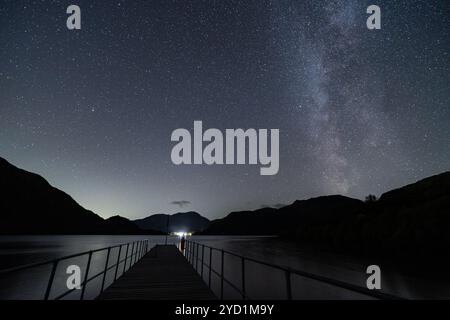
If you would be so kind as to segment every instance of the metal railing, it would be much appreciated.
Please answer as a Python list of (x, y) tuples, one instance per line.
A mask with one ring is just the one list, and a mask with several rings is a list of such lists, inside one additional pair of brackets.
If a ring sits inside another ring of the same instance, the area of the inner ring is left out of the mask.
[[(203, 279), (204, 271), (205, 266), (208, 270), (208, 281), (205, 281), (211, 290), (211, 275), (214, 274), (220, 278), (220, 290), (219, 299), (224, 300), (224, 283), (226, 283), (240, 295), (243, 300), (250, 300), (247, 294), (246, 279), (246, 261), (251, 262), (269, 267), (284, 272), (285, 278), (286, 300), (293, 300), (292, 289), (292, 274), (323, 283), (353, 292), (365, 295), (373, 298), (387, 300), (403, 300), (403, 298), (358, 286), (338, 280), (278, 265), (243, 256), (235, 253), (196, 242), (186, 240), (186, 246), (184, 252), (186, 258)], [(236, 285), (224, 276), (225, 260), (226, 254), (240, 259), (241, 271), (241, 286)], [(220, 265), (220, 271), (214, 269), (212, 263), (213, 250), (219, 252), (221, 256)], [(205, 263), (205, 248), (209, 250), (209, 262)]]
[[(115, 268), (114, 275), (114, 281), (120, 276), (124, 274), (128, 269), (142, 258), (149, 250), (149, 244), (148, 239), (126, 243), (98, 249), (83, 252), (51, 260), (21, 266), (3, 270), (0, 270), (0, 276), (7, 275), (25, 270), (48, 265), (52, 266), (44, 296), (44, 300), (49, 300), (53, 284), (58, 266), (61, 261), (83, 256), (88, 255), (88, 259), (84, 276), (84, 278), (80, 285), (81, 289), (80, 300), (84, 299), (87, 284), (93, 280), (103, 275), (100, 292), (104, 292), (106, 276), (109, 270)], [(103, 270), (89, 277), (89, 270), (90, 272), (92, 258), (95, 253), (106, 251), (107, 251), (105, 264)], [(70, 289), (53, 298), (55, 300), (59, 300), (79, 289)], [(110, 259), (112, 251), (118, 248), (117, 260), (113, 265), (109, 266)], [(126, 247), (125, 257), (121, 259), (122, 247)], [(122, 271), (119, 270), (119, 265), (123, 263)], [(131, 245), (130, 256), (128, 254)], [(128, 259), (129, 261), (129, 265), (127, 270)]]

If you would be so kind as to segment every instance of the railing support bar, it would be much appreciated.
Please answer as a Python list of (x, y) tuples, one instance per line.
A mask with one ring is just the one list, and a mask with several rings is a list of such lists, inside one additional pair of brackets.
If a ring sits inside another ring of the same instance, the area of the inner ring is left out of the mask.
[(49, 280), (45, 294), (44, 299), (44, 300), (48, 300), (50, 295), (51, 290), (55, 275), (58, 263), (58, 261), (55, 261), (52, 266), (52, 268)]
[(198, 273), (198, 269), (199, 253), (199, 245), (198, 242), (196, 246), (197, 248), (196, 253), (197, 251), (196, 255), (195, 268)]
[(92, 256), (92, 251), (89, 252), (89, 253), (87, 265), (85, 273), (85, 277), (83, 282), (82, 289), (80, 297), (80, 300), (82, 300), (84, 299), (85, 289), (86, 289), (89, 272)]
[(203, 243), (202, 248), (202, 252), (201, 267), (201, 277), (203, 280), (203, 276), (204, 260), (204, 251), (205, 247)]
[(210, 289), (211, 287), (211, 278), (212, 262), (212, 249), (210, 246), (209, 251), (209, 270), (208, 283)]
[(122, 247), (122, 244), (119, 248), (118, 256), (117, 259), (116, 268), (115, 272), (114, 281), (117, 279), (118, 269), (119, 269), (120, 259)]
[(130, 255), (130, 265), (129, 267), (130, 269), (133, 263), (134, 254), (135, 244), (135, 240), (132, 244), (132, 247)]
[(246, 298), (246, 290), (245, 281), (246, 283), (245, 274), (245, 259), (243, 256), (241, 259), (241, 268), (242, 280), (241, 278), (242, 284), (242, 299), (245, 300)]
[(125, 273), (128, 256), (129, 244), (129, 242), (127, 245), (125, 257), (124, 264), (123, 273)]
[(221, 249), (221, 290), (220, 299), (223, 300), (224, 292), (224, 251), (225, 250)]
[(108, 248), (107, 255), (106, 259), (105, 266), (104, 270), (102, 284), (100, 293), (101, 292), (105, 291), (104, 290), (105, 281), (108, 268), (109, 259), (110, 255), (111, 248)]
[(292, 295), (291, 278), (291, 272), (288, 270), (285, 271), (286, 281), (287, 299), (288, 300), (292, 300)]

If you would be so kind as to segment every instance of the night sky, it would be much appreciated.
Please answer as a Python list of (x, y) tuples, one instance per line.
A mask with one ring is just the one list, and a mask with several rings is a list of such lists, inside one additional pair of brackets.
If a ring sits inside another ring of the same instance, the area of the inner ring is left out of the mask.
[[(105, 217), (119, 214), (129, 218), (139, 218), (155, 213), (195, 210), (209, 218), (221, 217), (230, 211), (288, 204), (295, 200), (328, 194), (341, 194), (362, 199), (370, 192), (378, 196), (383, 192), (450, 169), (450, 5), (448, 1), (280, 1), (255, 0), (191, 1), (186, 0), (136, 1), (102, 1), (98, 0), (40, 1), (0, 0), (0, 155), (15, 165), (43, 176), (53, 185), (68, 193), (83, 206)], [(171, 163), (171, 132), (179, 127), (192, 130), (194, 120), (202, 120), (204, 128), (280, 129), (280, 167), (277, 176), (260, 176), (259, 165), (177, 166)], [(82, 30), (69, 31), (66, 27), (66, 8), (71, 4), (80, 5), (82, 14)], [(368, 30), (366, 9), (371, 3), (381, 6), (382, 30)]]

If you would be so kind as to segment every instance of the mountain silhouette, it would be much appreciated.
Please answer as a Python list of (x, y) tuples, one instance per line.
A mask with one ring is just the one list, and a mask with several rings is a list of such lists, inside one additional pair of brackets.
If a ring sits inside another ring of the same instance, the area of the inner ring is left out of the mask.
[(359, 200), (337, 195), (314, 198), (295, 202), (290, 205), (278, 209), (268, 208), (251, 211), (234, 212), (222, 219), (212, 221), (209, 228), (200, 233), (206, 235), (278, 235), (303, 244), (318, 246), (334, 252), (341, 252), (373, 257), (383, 257), (402, 261), (407, 264), (413, 262), (424, 267), (430, 267), (448, 260), (447, 253), (450, 247), (450, 171), (429, 177), (412, 184), (384, 193), (378, 201), (363, 202)]
[(441, 174), (429, 177), (409, 185), (384, 193), (377, 202), (366, 203), (355, 218), (344, 220), (335, 225), (323, 224), (314, 228), (298, 228), (294, 238), (306, 240), (310, 239), (313, 235), (325, 243), (332, 244), (336, 248), (344, 250), (351, 250), (361, 253), (368, 253), (384, 255), (395, 257), (427, 257), (428, 263), (437, 258), (447, 254), (450, 244), (450, 171)]
[(108, 234), (144, 234), (161, 235), (165, 233), (158, 231), (150, 229), (144, 230), (138, 227), (135, 223), (128, 219), (121, 216), (117, 215), (109, 218), (105, 220), (105, 224), (108, 230)]
[(233, 212), (229, 214), (224, 218), (211, 221), (210, 226), (202, 232), (199, 232), (200, 235), (272, 235), (277, 233), (281, 222), (278, 218), (277, 213), (277, 209), (271, 208), (262, 208), (254, 211), (243, 211)]
[(134, 223), (142, 229), (147, 230), (155, 230), (163, 232), (166, 232), (169, 224), (168, 232), (180, 232), (178, 231), (194, 232), (201, 231), (205, 229), (209, 226), (210, 221), (196, 212), (183, 212), (171, 215), (163, 214), (156, 214), (142, 219), (134, 220)]
[(0, 159), (0, 234), (135, 234), (150, 233), (141, 230), (128, 219), (115, 217), (105, 220), (91, 211), (87, 210), (78, 204), (71, 196), (52, 186), (43, 178), (36, 174), (17, 168), (1, 157)]
[(436, 199), (448, 197), (450, 194), (450, 172), (444, 172), (444, 173), (428, 177), (419, 181), (385, 193), (379, 198), (378, 204), (382, 204), (385, 206), (409, 206), (409, 207), (436, 200)]
[(249, 211), (232, 212), (223, 219), (213, 220), (209, 228), (200, 233), (205, 235), (209, 234), (228, 235), (269, 235), (284, 234), (294, 230), (296, 225), (301, 223), (311, 225), (320, 223), (324, 221), (328, 222), (339, 221), (355, 214), (363, 205), (362, 201), (338, 195), (334, 195), (308, 199), (310, 200), (298, 200), (289, 205), (277, 209), (273, 208), (265, 208)]
[(115, 216), (105, 220), (91, 211), (84, 208), (66, 193), (52, 186), (41, 176), (15, 167), (0, 157), (0, 234), (161, 234), (166, 232), (169, 217), (169, 232), (188, 231), (206, 235), (278, 235), (301, 243), (324, 246), (333, 251), (349, 252), (363, 255), (382, 256), (397, 259), (404, 257), (430, 262), (447, 253), (450, 245), (450, 171), (429, 177), (412, 184), (386, 192), (376, 201), (362, 201), (339, 195), (333, 195), (295, 201), (291, 204), (280, 208), (263, 208), (258, 210), (233, 212), (221, 219), (211, 221), (195, 212), (185, 212), (172, 215), (158, 214), (132, 221), (120, 216)]

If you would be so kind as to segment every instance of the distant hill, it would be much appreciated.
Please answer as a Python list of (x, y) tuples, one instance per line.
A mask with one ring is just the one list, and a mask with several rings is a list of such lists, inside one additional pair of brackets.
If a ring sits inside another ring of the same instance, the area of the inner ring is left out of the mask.
[(331, 195), (313, 198), (306, 200), (297, 200), (290, 205), (278, 209), (279, 216), (288, 223), (283, 225), (282, 233), (283, 232), (290, 230), (298, 225), (315, 225), (325, 223), (335, 223), (354, 216), (362, 209), (364, 202), (352, 198), (339, 195)]
[(224, 218), (212, 221), (210, 227), (199, 234), (236, 235), (275, 235), (284, 234), (294, 230), (298, 224), (309, 224), (307, 225), (319, 224), (323, 222), (334, 222), (339, 221), (355, 214), (363, 205), (362, 201), (338, 195), (332, 196), (325, 196), (302, 201), (298, 200), (290, 205), (278, 209), (270, 208), (266, 208), (250, 211), (232, 212)]
[(210, 222), (208, 219), (195, 212), (185, 212), (181, 213), (177, 213), (172, 215), (162, 214), (156, 214), (142, 219), (134, 220), (135, 224), (142, 229), (147, 230), (155, 230), (163, 232), (166, 232), (167, 228), (167, 224), (169, 221), (169, 232), (185, 231), (192, 232), (202, 231), (208, 227)]
[(279, 235), (302, 243), (323, 246), (333, 251), (342, 251), (374, 256), (384, 256), (395, 259), (422, 257), (421, 262), (433, 263), (437, 256), (446, 255), (450, 247), (450, 171), (429, 177), (412, 184), (385, 193), (376, 201), (365, 202), (340, 195), (323, 196), (306, 200), (298, 200), (289, 205), (279, 208), (265, 208), (252, 211), (233, 212), (222, 219), (211, 221), (195, 212), (185, 212), (172, 215), (158, 214), (142, 219), (131, 221), (120, 216), (115, 216), (105, 220), (81, 206), (67, 194), (50, 185), (42, 176), (17, 168), (0, 157), (0, 234), (160, 234), (165, 233), (169, 217), (169, 231), (189, 231), (207, 235)]
[(450, 247), (450, 171), (429, 177), (412, 184), (385, 193), (376, 201), (366, 202), (338, 195), (321, 197), (298, 201), (279, 209), (267, 208), (251, 211), (232, 212), (224, 218), (212, 221), (209, 228), (199, 234), (207, 235), (279, 235), (307, 245), (317, 245), (322, 249), (338, 252), (344, 252), (373, 257), (383, 257), (407, 263), (413, 262), (424, 267), (433, 266), (434, 261), (445, 261)]
[(116, 218), (105, 220), (91, 211), (85, 209), (66, 193), (50, 185), (45, 179), (38, 175), (18, 168), (12, 165), (4, 159), (0, 157), (0, 234), (129, 234), (140, 233), (131, 222), (127, 223), (125, 218)]
[(417, 182), (385, 193), (379, 199), (378, 203), (387, 206), (414, 206), (418, 204), (436, 200), (440, 198), (450, 196), (450, 172), (444, 172), (444, 173), (428, 177)]
[(301, 242), (320, 243), (339, 251), (351, 251), (362, 255), (383, 256), (398, 259), (405, 257), (412, 259), (426, 258), (418, 261), (430, 263), (439, 256), (447, 255), (450, 245), (450, 171), (441, 174), (426, 178), (415, 183), (384, 193), (378, 201), (365, 203), (357, 210), (355, 215), (334, 222), (325, 220), (317, 224), (297, 224), (294, 230), (289, 231), (288, 236)]
[(211, 221), (210, 226), (202, 232), (197, 233), (203, 235), (272, 235), (278, 233), (281, 223), (277, 215), (277, 209), (269, 208), (264, 208), (252, 211), (245, 211), (233, 212), (229, 214), (224, 218)]
[(128, 219), (120, 216), (116, 215), (105, 220), (105, 223), (108, 229), (108, 234), (144, 234), (161, 235), (166, 233), (158, 231), (147, 229), (149, 230), (144, 230), (138, 227), (135, 223)]

